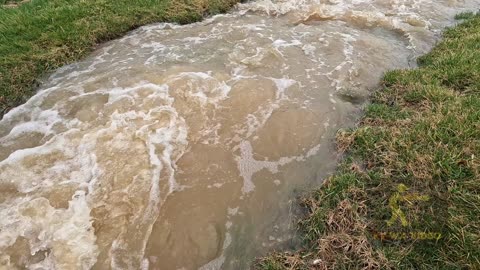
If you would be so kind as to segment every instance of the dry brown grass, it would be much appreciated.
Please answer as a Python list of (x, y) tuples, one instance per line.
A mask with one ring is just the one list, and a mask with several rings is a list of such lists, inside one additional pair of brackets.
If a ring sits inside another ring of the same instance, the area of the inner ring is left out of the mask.
[[(480, 269), (480, 170), (480, 30), (480, 16), (462, 14), (462, 18), (470, 18), (466, 22), (445, 32), (445, 40), (430, 53), (418, 61), (423, 65), (420, 69), (388, 72), (384, 78), (382, 89), (374, 94), (372, 103), (366, 109), (364, 117), (356, 129), (339, 131), (337, 135), (338, 150), (346, 156), (337, 173), (326, 180), (322, 186), (301, 201), (309, 214), (299, 223), (304, 233), (305, 245), (303, 250), (284, 254), (278, 253), (263, 259), (255, 267), (263, 270), (302, 269)], [(410, 196), (423, 196), (428, 199), (421, 201), (406, 201), (400, 206), (409, 223), (403, 227), (399, 221), (388, 227), (387, 221), (393, 215), (388, 203), (400, 184), (409, 188), (406, 194)], [(436, 238), (425, 238), (426, 233), (435, 234)]]

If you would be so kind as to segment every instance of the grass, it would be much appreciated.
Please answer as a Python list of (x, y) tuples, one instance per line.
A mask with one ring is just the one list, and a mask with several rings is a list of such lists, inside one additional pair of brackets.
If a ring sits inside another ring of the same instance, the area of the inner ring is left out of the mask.
[[(340, 151), (346, 151), (346, 158), (335, 175), (326, 180), (322, 186), (301, 202), (310, 214), (299, 223), (305, 238), (304, 250), (284, 253), (275, 253), (258, 261), (254, 268), (266, 270), (295, 269), (480, 269), (480, 20), (480, 14), (465, 13), (456, 17), (465, 21), (453, 28), (446, 30), (443, 41), (428, 54), (418, 59), (419, 68), (412, 70), (399, 70), (388, 72), (384, 77), (382, 87), (372, 96), (372, 102), (366, 109), (364, 118), (355, 129), (338, 131), (337, 143)], [(399, 185), (405, 185), (410, 190), (398, 194), (411, 196), (405, 201), (400, 201), (399, 205), (409, 224), (402, 226), (399, 218), (389, 227), (386, 221), (392, 217), (392, 211), (388, 204), (398, 191)], [(417, 200), (419, 195), (428, 200)]]
[[(397, 70), (385, 74), (382, 89), (375, 93), (362, 121), (356, 129), (339, 131), (337, 138), (339, 151), (346, 151), (347, 156), (335, 175), (326, 180), (323, 186), (302, 201), (309, 214), (301, 223), (305, 241), (305, 249), (296, 252), (276, 253), (258, 261), (254, 268), (266, 270), (301, 269), (480, 269), (480, 124), (480, 15), (465, 13), (457, 17), (466, 21), (460, 25), (445, 32), (443, 41), (428, 54), (419, 59), (420, 68), (413, 70)], [(0, 107), (0, 117), (10, 109), (22, 103), (34, 93), (40, 78), (56, 68), (80, 59), (94, 49), (97, 44), (118, 37), (139, 26), (155, 22), (191, 23), (206, 15), (225, 11), (240, 0), (30, 0), (0, 0)], [(388, 203), (401, 183), (410, 189), (401, 195), (409, 194), (411, 199), (398, 203), (410, 224), (404, 226), (397, 220), (391, 227), (385, 222), (393, 215)], [(417, 195), (428, 196), (428, 200), (412, 200)]]
[(80, 0), (32, 0), (28, 1), (12, 0), (0, 0), (0, 117), (10, 109), (23, 103), (32, 96), (39, 84), (39, 78), (61, 66), (78, 60), (93, 50), (97, 44), (122, 36), (128, 31), (145, 24), (157, 22), (173, 22), (182, 24), (194, 22), (202, 19), (206, 15), (224, 12), (241, 0)]

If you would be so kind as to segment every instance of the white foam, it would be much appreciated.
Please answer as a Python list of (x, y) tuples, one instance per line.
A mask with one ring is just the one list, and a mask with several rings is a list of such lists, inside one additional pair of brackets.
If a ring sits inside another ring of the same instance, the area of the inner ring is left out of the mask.
[(287, 157), (282, 157), (276, 161), (271, 161), (265, 160), (261, 161), (257, 160), (253, 157), (253, 149), (250, 142), (246, 141), (242, 141), (239, 146), (240, 151), (240, 155), (235, 158), (240, 175), (243, 179), (243, 184), (242, 191), (245, 195), (255, 190), (255, 185), (253, 182), (253, 175), (265, 169), (269, 171), (273, 174), (279, 173), (279, 168), (294, 161), (303, 161), (308, 158), (316, 154), (319, 150), (321, 145), (317, 145), (312, 148), (304, 155), (295, 156)]
[[(68, 209), (56, 209), (49, 205), (49, 201), (43, 198), (34, 199), (28, 198), (20, 198), (8, 205), (3, 204), (0, 210), (0, 225), (2, 229), (0, 232), (0, 248), (4, 248), (13, 244), (19, 236), (25, 237), (30, 240), (30, 248), (32, 255), (40, 251), (49, 251), (47, 257), (42, 261), (33, 265), (26, 266), (32, 269), (37, 269), (43, 267), (48, 270), (54, 264), (56, 268), (67, 269), (89, 269), (95, 264), (98, 253), (98, 249), (95, 243), (96, 239), (94, 234), (90, 212), (84, 192), (78, 191), (69, 203)], [(69, 253), (69, 257), (64, 255)]]
[[(33, 252), (50, 249), (47, 257), (38, 263), (29, 265), (30, 269), (87, 269), (94, 264), (99, 252), (92, 226), (90, 212), (99, 205), (111, 203), (102, 201), (106, 177), (114, 168), (110, 165), (133, 147), (145, 154), (145, 169), (139, 169), (147, 180), (136, 182), (141, 176), (134, 175), (130, 186), (114, 191), (144, 198), (147, 205), (130, 216), (130, 222), (138, 226), (142, 244), (133, 248), (128, 244), (125, 228), (115, 229), (118, 236), (110, 245), (112, 267), (121, 268), (123, 258), (138, 267), (148, 268), (148, 262), (143, 259), (148, 239), (163, 202), (173, 192), (182, 192), (182, 187), (195, 188), (196, 183), (179, 184), (175, 178), (177, 162), (192, 144), (203, 143), (202, 147), (222, 147), (222, 151), (240, 151), (235, 161), (243, 182), (242, 193), (247, 194), (255, 190), (254, 175), (263, 170), (275, 175), (287, 164), (303, 161), (321, 152), (321, 142), (311, 142), (314, 146), (295, 156), (282, 157), (277, 160), (255, 160), (251, 142), (259, 139), (259, 130), (265, 127), (274, 112), (300, 106), (319, 115), (318, 122), (312, 124), (312, 128), (336, 126), (337, 122), (328, 120), (318, 106), (326, 106), (325, 113), (334, 115), (332, 119), (341, 119), (352, 109), (336, 102), (334, 92), (353, 85), (362, 88), (379, 73), (379, 61), (372, 61), (379, 55), (384, 58), (381, 67), (396, 67), (395, 59), (390, 59), (393, 50), (409, 48), (400, 54), (415, 54), (429, 48), (435, 40), (435, 32), (449, 23), (447, 19), (461, 10), (442, 1), (416, 0), (383, 2), (376, 0), (261, 0), (240, 4), (236, 12), (211, 18), (203, 22), (184, 26), (172, 24), (155, 24), (139, 28), (121, 39), (107, 44), (83, 61), (58, 70), (38, 93), (24, 104), (8, 112), (0, 122), (0, 145), (12, 152), (0, 164), (0, 184), (8, 184), (16, 191), (6, 197), (0, 208), (0, 251), (11, 245), (20, 237), (26, 237)], [(239, 108), (225, 108), (234, 83), (251, 79), (271, 80), (276, 86), (274, 97), (267, 97), (253, 108), (241, 107), (248, 102), (231, 102)], [(64, 185), (72, 189), (78, 195), (70, 201), (67, 209), (54, 208), (46, 198), (50, 191)], [(37, 136), (44, 136), (40, 141), (24, 147), (16, 145), (23, 135)], [(204, 267), (221, 268), (226, 258), (221, 256)], [(320, 16), (320, 21), (310, 24), (301, 22), (314, 13)], [(210, 186), (224, 190), (226, 183), (222, 180)], [(90, 120), (76, 119), (86, 109)], [(234, 115), (237, 109), (241, 119), (224, 119)], [(107, 158), (96, 150), (107, 147)], [(237, 208), (227, 210), (227, 215), (238, 214)], [(128, 259), (116, 251), (128, 250)], [(378, 45), (382, 42), (391, 44), (391, 49)], [(105, 104), (100, 103), (101, 96), (109, 97)], [(1, 256), (0, 260), (9, 263), (10, 257)], [(479, 4), (478, 0), (469, 1), (472, 7)], [(65, 98), (55, 100), (56, 93)], [(231, 239), (227, 235), (224, 249)], [(232, 225), (230, 220), (226, 225), (227, 231)], [(354, 19), (360, 26), (350, 24)], [(371, 38), (372, 43), (361, 44)], [(381, 28), (379, 34), (372, 30)], [(278, 178), (273, 184), (280, 185)]]

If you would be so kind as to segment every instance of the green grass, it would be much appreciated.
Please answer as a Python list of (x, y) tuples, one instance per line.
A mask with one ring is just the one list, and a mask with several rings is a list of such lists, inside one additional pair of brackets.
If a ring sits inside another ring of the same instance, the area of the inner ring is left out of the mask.
[[(29, 1), (9, 0), (0, 0), (0, 117), (10, 109), (26, 101), (34, 92), (39, 83), (39, 78), (59, 67), (77, 60), (81, 58), (93, 50), (97, 44), (122, 36), (128, 31), (145, 24), (157, 22), (174, 22), (182, 24), (189, 23), (202, 19), (205, 15), (224, 12), (240, 0), (68, 0), (33, 0)], [(8, 7), (2, 5), (16, 3), (16, 7)]]
[[(340, 131), (337, 138), (339, 149), (349, 153), (335, 175), (325, 181), (323, 186), (304, 199), (303, 204), (310, 214), (301, 223), (305, 238), (305, 249), (295, 252), (274, 254), (258, 261), (256, 268), (265, 270), (296, 269), (374, 269), (480, 269), (480, 126), (480, 15), (465, 13), (456, 16), (466, 22), (445, 32), (443, 41), (430, 53), (419, 59), (420, 68), (413, 70), (397, 70), (385, 74), (382, 87), (373, 97), (358, 128)], [(10, 109), (22, 103), (33, 94), (42, 76), (59, 67), (77, 60), (92, 51), (97, 44), (120, 36), (132, 29), (145, 24), (164, 21), (186, 23), (197, 21), (206, 15), (225, 11), (239, 0), (37, 0), (25, 1), (0, 0), (0, 5), (10, 4), (0, 8), (0, 117)], [(430, 196), (429, 201), (401, 205), (411, 225), (403, 227), (399, 224), (389, 227), (385, 223), (392, 215), (387, 202), (396, 191), (398, 184), (404, 184), (410, 188), (409, 193), (417, 193)], [(420, 232), (435, 232), (443, 234), (439, 240), (382, 240), (377, 237), (379, 232), (401, 233)]]
[[(338, 148), (348, 154), (336, 173), (302, 202), (309, 214), (301, 223), (301, 228), (304, 233), (305, 245), (303, 250), (286, 253), (276, 253), (259, 260), (255, 267), (263, 270), (298, 269), (480, 269), (480, 15), (465, 13), (456, 17), (465, 21), (456, 27), (446, 30), (443, 41), (429, 53), (418, 60), (420, 68), (412, 70), (399, 70), (388, 72), (384, 77), (382, 87), (373, 95), (372, 102), (366, 109), (364, 118), (356, 129), (339, 131), (337, 136)], [(410, 187), (406, 194), (430, 196), (428, 201), (402, 202), (400, 206), (410, 224), (404, 227), (398, 221), (389, 227), (386, 222), (392, 215), (388, 200), (396, 193), (399, 183)], [(441, 234), (440, 239), (420, 239), (419, 232), (431, 232)]]

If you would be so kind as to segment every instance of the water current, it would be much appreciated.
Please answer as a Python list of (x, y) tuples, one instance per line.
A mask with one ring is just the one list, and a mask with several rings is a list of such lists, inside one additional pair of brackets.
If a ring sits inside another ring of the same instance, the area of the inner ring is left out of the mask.
[(310, 187), (319, 185), (324, 177), (333, 172), (338, 158), (334, 145), (335, 132), (342, 127), (351, 127), (360, 114), (362, 107), (387, 69), (415, 67), (415, 57), (427, 52), (439, 39), (442, 28), (453, 24), (455, 13), (480, 7), (480, 0), (260, 0), (240, 4), (230, 13), (213, 17), (198, 23), (182, 26), (162, 23), (142, 27), (117, 40), (106, 43), (83, 61), (63, 67), (47, 78), (36, 95), (4, 116), (0, 123), (0, 269), (246, 269), (252, 259), (274, 248), (291, 245), (295, 226), (292, 220), (295, 196)]

